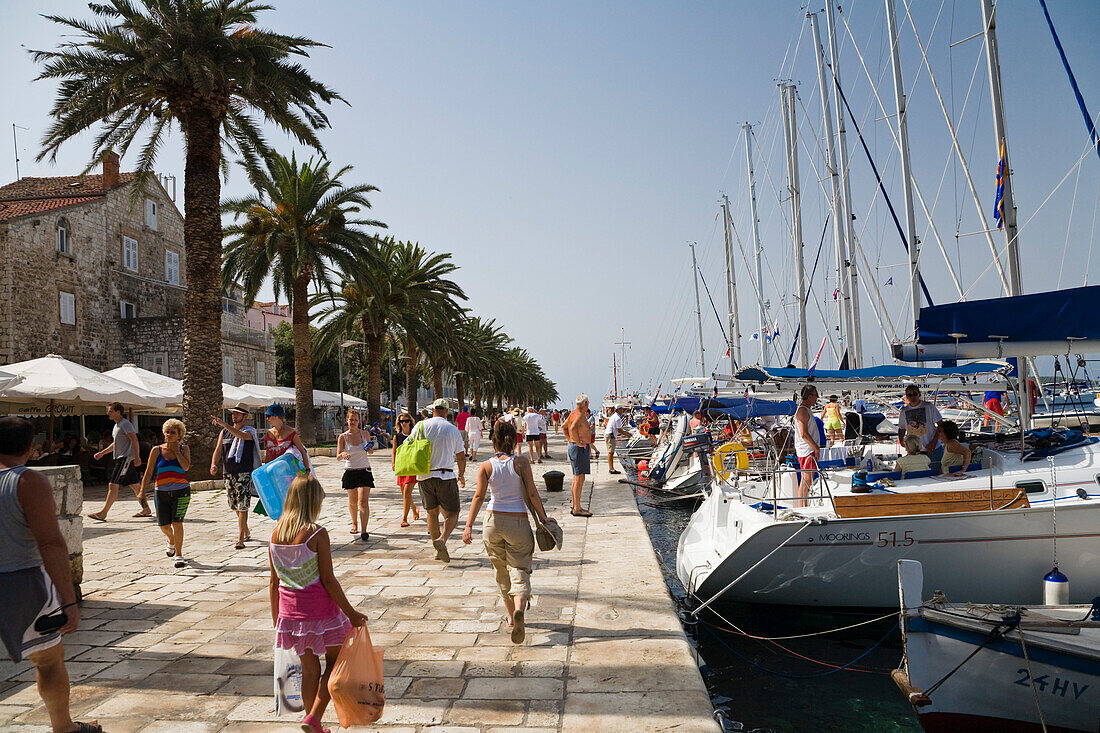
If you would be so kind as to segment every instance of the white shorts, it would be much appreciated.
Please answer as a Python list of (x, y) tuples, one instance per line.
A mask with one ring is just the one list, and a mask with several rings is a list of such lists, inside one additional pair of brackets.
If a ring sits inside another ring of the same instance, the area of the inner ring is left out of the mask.
[(482, 435), (480, 431), (468, 433), (469, 451), (477, 451), (480, 446)]

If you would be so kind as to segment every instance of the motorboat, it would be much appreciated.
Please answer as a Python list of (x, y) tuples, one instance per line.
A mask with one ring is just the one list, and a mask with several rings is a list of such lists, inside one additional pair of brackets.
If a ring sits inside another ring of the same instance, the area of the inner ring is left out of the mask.
[[(891, 675), (912, 706), (923, 729), (929, 733), (964, 731), (979, 733), (1002, 733), (1006, 731), (1095, 732), (1100, 726), (1100, 598), (1087, 605), (1001, 605), (951, 602), (939, 591), (925, 601), (922, 563), (911, 560), (900, 560), (897, 569), (904, 654), (901, 666)], [(1086, 595), (1098, 593), (1100, 585), (1085, 586)]]

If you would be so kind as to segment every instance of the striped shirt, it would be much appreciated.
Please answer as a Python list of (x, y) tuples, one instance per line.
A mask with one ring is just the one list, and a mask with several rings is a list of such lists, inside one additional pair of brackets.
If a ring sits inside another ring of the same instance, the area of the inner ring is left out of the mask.
[(177, 457), (170, 460), (164, 458), (162, 453), (157, 458), (155, 473), (155, 491), (170, 491), (190, 488), (185, 471), (180, 464)]

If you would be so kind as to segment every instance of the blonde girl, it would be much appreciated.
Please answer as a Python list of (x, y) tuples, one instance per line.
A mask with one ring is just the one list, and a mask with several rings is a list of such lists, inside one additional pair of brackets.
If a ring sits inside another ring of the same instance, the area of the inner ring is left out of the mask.
[[(325, 492), (315, 477), (297, 476), (289, 488), (282, 513), (275, 527), (269, 544), (270, 600), (277, 649), (292, 649), (300, 656), (302, 664), (302, 698), (307, 714), (302, 722), (302, 730), (322, 733), (321, 720), (329, 701), (328, 678), (341, 646), (352, 626), (361, 626), (367, 619), (350, 605), (333, 571), (329, 534), (318, 522)], [(320, 658), (323, 654), (326, 660), (325, 671), (321, 673)]]
[(154, 481), (157, 524), (168, 539), (166, 554), (169, 558), (175, 557), (174, 567), (185, 568), (187, 563), (183, 555), (184, 532), (182, 523), (188, 507), (191, 492), (186, 473), (191, 465), (191, 454), (188, 446), (181, 442), (187, 433), (183, 422), (174, 418), (163, 422), (162, 430), (165, 442), (152, 448), (149, 455), (141, 485), (142, 496), (146, 495), (149, 482)]

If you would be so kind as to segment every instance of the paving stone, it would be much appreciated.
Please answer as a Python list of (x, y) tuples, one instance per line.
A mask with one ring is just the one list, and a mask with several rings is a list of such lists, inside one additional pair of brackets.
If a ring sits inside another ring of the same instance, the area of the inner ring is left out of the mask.
[(422, 678), (413, 680), (408, 688), (404, 691), (403, 696), (408, 697), (426, 699), (454, 699), (459, 698), (467, 681), (461, 678)]
[(470, 680), (462, 696), (466, 699), (515, 699), (526, 700), (549, 699), (560, 699), (563, 694), (563, 684), (561, 680), (544, 678), (476, 678)]

